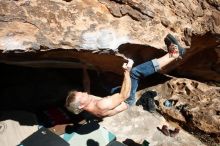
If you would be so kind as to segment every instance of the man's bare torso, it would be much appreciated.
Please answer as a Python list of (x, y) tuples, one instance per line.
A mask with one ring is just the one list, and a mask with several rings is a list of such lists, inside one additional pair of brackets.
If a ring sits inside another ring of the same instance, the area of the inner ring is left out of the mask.
[[(103, 114), (108, 110), (102, 107), (99, 106), (101, 105), (97, 102), (101, 102), (99, 101), (104, 99), (102, 98), (97, 96), (92, 95), (88, 95), (92, 97), (92, 99), (90, 103), (86, 106), (86, 111), (87, 111), (98, 117), (103, 117)], [(105, 97), (103, 98), (108, 98), (109, 97)]]

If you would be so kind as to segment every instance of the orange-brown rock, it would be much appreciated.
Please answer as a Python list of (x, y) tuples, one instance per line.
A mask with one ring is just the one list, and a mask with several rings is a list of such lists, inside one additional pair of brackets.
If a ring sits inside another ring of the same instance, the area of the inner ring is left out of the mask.
[(200, 82), (183, 78), (175, 78), (154, 88), (158, 91), (159, 95), (156, 100), (158, 101), (158, 108), (161, 112), (165, 116), (174, 121), (178, 122), (188, 131), (196, 135), (201, 139), (206, 142), (211, 142), (215, 139), (214, 141), (219, 139), (220, 137), (220, 87), (210, 86)]
[[(170, 64), (167, 69), (161, 72), (167, 72), (178, 66), (176, 72), (180, 75), (202, 81), (209, 81), (220, 82), (220, 4), (219, 0), (157, 0), (82, 0), (0, 0), (0, 62), (30, 66), (50, 66), (52, 61), (58, 61), (61, 65), (57, 66), (73, 67), (68, 64), (77, 60), (91, 64), (100, 70), (122, 73), (121, 66), (127, 57), (134, 59), (135, 65), (156, 57), (159, 57), (166, 53), (166, 47), (164, 43), (164, 37), (169, 33), (173, 34), (187, 50), (183, 60), (178, 61), (178, 64)], [(164, 96), (159, 99), (161, 111), (176, 120), (192, 128), (219, 137), (220, 125), (219, 121), (220, 105), (219, 97), (220, 93), (219, 89), (214, 89), (198, 82), (185, 79), (174, 79), (162, 85)], [(170, 108), (166, 108), (162, 105), (165, 99), (171, 99), (175, 100), (175, 105)]]
[[(10, 1), (0, 1), (0, 50), (2, 50), (0, 60), (5, 62), (12, 61), (17, 57), (17, 61), (25, 61), (25, 58), (31, 58), (35, 60), (48, 59), (65, 59), (70, 60), (74, 57), (99, 67), (103, 70), (112, 71), (117, 73), (121, 73), (121, 65), (126, 57), (131, 57), (138, 63), (151, 58), (161, 56), (160, 49), (165, 53), (166, 47), (163, 40), (167, 33), (171, 33), (179, 39), (184, 47), (187, 47), (187, 54), (183, 61), (179, 62), (183, 65), (178, 69), (182, 74), (195, 77), (206, 80), (211, 80), (220, 81), (219, 76), (219, 62), (220, 20), (219, 1), (185, 1), (187, 0), (174, 1), (170, 0), (166, 1), (162, 0), (158, 1), (128, 0), (93, 0), (95, 1), (81, 0), (76, 1), (68, 0), (51, 0), (47, 1), (41, 0), (14, 0)], [(26, 52), (32, 52), (33, 58)], [(177, 65), (172, 65), (167, 71), (168, 71)], [(12, 55), (18, 53), (23, 53), (15, 56)], [(126, 48), (122, 45), (126, 43)], [(9, 57), (8, 52), (12, 52)], [(118, 51), (123, 55), (118, 55)]]

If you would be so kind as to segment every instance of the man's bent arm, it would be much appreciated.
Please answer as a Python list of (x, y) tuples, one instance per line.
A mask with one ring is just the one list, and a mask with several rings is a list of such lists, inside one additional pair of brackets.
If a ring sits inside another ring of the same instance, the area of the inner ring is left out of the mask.
[(121, 112), (127, 109), (128, 107), (128, 105), (124, 102), (122, 102), (122, 103), (113, 109), (111, 110), (107, 110), (107, 111), (102, 113), (102, 115), (103, 117), (112, 116)]
[(131, 84), (130, 71), (131, 66), (129, 69), (128, 66), (123, 66), (124, 70), (124, 77), (120, 93), (117, 93), (111, 96), (109, 96), (106, 98), (104, 98), (97, 103), (97, 106), (98, 104), (99, 108), (104, 109), (113, 109), (119, 105), (123, 102), (129, 97), (131, 88)]
[(126, 70), (124, 72), (124, 77), (120, 93), (119, 95), (121, 99), (122, 97), (122, 101), (124, 101), (129, 97), (131, 89), (131, 84), (130, 71)]

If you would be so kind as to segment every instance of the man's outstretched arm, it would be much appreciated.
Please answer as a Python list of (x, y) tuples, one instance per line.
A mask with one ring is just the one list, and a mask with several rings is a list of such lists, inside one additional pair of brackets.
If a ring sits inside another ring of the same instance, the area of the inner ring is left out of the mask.
[(117, 93), (111, 96), (109, 96), (105, 98), (104, 98), (97, 103), (97, 106), (102, 109), (111, 110), (118, 106), (128, 98), (130, 94), (131, 86), (130, 70), (131, 70), (133, 64), (133, 60), (129, 59), (128, 62), (123, 65), (124, 73), (124, 77), (120, 93)]

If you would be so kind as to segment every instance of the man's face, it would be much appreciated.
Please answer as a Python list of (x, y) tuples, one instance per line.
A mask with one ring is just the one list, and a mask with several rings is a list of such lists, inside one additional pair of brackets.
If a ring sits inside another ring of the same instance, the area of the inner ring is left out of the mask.
[(87, 97), (89, 97), (87, 93), (88, 92), (77, 92), (75, 93), (76, 101), (79, 101), (81, 105), (85, 104), (89, 102), (89, 98)]

